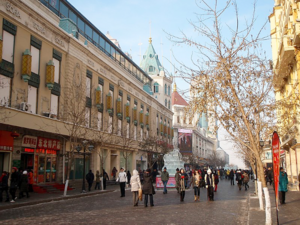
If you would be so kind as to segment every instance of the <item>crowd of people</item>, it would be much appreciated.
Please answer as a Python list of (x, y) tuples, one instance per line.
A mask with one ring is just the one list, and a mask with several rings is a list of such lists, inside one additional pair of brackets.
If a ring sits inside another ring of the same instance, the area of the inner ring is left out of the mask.
[[(22, 167), (18, 169), (15, 167), (13, 167), (10, 174), (9, 172), (3, 171), (1, 176), (0, 179), (0, 202), (4, 201), (3, 200), (3, 192), (5, 195), (5, 202), (9, 202), (13, 203), (14, 202), (19, 198), (20, 199), (26, 196), (28, 198), (30, 197), (29, 192), (33, 192), (33, 174), (32, 170), (28, 169), (23, 171)], [(18, 190), (18, 197), (16, 194)], [(10, 181), (10, 186), (9, 183), (9, 179)]]

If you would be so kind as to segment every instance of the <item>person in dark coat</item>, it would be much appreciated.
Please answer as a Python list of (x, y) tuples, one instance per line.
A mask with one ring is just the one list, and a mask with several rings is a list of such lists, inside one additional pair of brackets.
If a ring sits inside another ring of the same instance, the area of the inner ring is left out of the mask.
[(23, 198), (24, 197), (24, 193), (25, 191), (26, 195), (28, 199), (30, 197), (28, 191), (28, 177), (26, 169), (24, 172), (23, 170), (23, 173), (21, 177), (20, 185), (20, 189), (19, 198)]
[(185, 178), (186, 172), (185, 174), (184, 168), (183, 170), (181, 167), (180, 172), (179, 179), (180, 177), (179, 184), (180, 200), (182, 202), (184, 201), (185, 193), (186, 185)]
[(144, 200), (144, 206), (147, 207), (148, 201), (148, 195), (150, 195), (150, 205), (151, 207), (154, 206), (153, 198), (154, 190), (153, 183), (153, 179), (151, 174), (151, 170), (149, 169), (148, 168), (144, 174), (144, 181), (142, 189), (143, 194), (145, 195)]
[(127, 172), (127, 184), (130, 184), (131, 174), (129, 170)]
[(232, 168), (229, 174), (229, 177), (231, 181), (231, 185), (234, 185), (234, 172)]
[(236, 179), (239, 189), (240, 191), (243, 183), (243, 175), (242, 175), (240, 170), (238, 170), (236, 174)]
[(89, 172), (86, 176), (86, 179), (88, 183), (89, 187), (89, 191), (91, 191), (91, 189), (94, 179), (94, 173), (93, 175), (92, 170), (89, 170)]
[(15, 202), (16, 198), (17, 199), (16, 195), (16, 191), (19, 183), (18, 177), (19, 178), (18, 174), (17, 169), (18, 168), (14, 167), (12, 169), (11, 179), (10, 177), (11, 182), (10, 187), (10, 193), (12, 197), (12, 198), (11, 202)]
[(106, 181), (110, 179), (109, 178), (107, 173), (103, 168), (103, 190), (106, 190)]
[(208, 169), (207, 172), (206, 176), (205, 174), (205, 179), (207, 191), (207, 199), (210, 201), (214, 201), (214, 190), (215, 184), (214, 175), (212, 174), (210, 169)]
[(3, 171), (2, 176), (0, 178), (0, 202), (2, 202), (2, 195), (4, 191), (6, 194), (6, 198), (5, 202), (9, 202), (8, 186), (8, 173), (5, 171)]

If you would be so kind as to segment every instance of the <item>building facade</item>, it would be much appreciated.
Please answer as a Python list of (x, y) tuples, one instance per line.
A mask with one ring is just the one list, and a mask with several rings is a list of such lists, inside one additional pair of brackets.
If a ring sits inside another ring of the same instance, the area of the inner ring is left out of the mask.
[[(271, 28), (271, 42), (272, 46), (273, 68), (275, 75), (275, 84), (276, 82), (275, 96), (277, 101), (285, 99), (290, 96), (291, 93), (299, 93), (299, 87), (298, 83), (300, 78), (300, 33), (300, 2), (292, 0), (275, 0), (273, 11), (269, 17)], [(291, 127), (291, 129), (281, 136), (281, 163), (284, 162), (284, 166), (289, 178), (289, 184), (297, 189), (299, 188), (298, 181), (299, 169), (298, 162), (300, 158), (300, 151), (299, 118), (296, 118), (296, 122)]]
[(193, 155), (200, 166), (206, 165), (208, 162), (207, 160), (212, 153), (212, 151), (216, 151), (217, 139), (210, 136), (205, 128), (199, 126), (199, 115), (194, 115), (190, 117), (186, 114), (186, 109), (189, 105), (184, 99), (177, 91), (176, 85), (175, 83), (172, 95), (172, 99), (173, 121), (173, 126), (175, 134), (174, 137), (178, 137), (178, 147), (182, 155), (187, 157)]
[(103, 168), (110, 174), (114, 166), (118, 170), (122, 167), (131, 170), (147, 164), (147, 158), (139, 143), (149, 136), (157, 136), (162, 142), (171, 143), (172, 136), (169, 129), (163, 129), (162, 134), (156, 132), (161, 126), (155, 122), (157, 116), (168, 124), (172, 124), (172, 111), (143, 89), (147, 87), (153, 88), (153, 79), (138, 66), (75, 8), (68, 1), (62, 0), (31, 0), (27, 1), (11, 0), (5, 0), (0, 2), (0, 57), (0, 171), (10, 171), (12, 166), (33, 169), (35, 183), (54, 182), (64, 182), (68, 173), (71, 179), (81, 179), (83, 175), (83, 154), (85, 149), (87, 158), (85, 171), (91, 168), (94, 172)]

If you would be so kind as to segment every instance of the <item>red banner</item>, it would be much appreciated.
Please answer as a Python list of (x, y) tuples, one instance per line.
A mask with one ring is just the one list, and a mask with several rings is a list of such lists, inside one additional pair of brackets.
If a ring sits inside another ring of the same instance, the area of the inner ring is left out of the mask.
[(275, 190), (276, 206), (278, 210), (278, 195), (279, 177), (280, 157), (280, 142), (279, 137), (276, 131), (273, 133), (272, 142), (272, 150), (273, 162), (273, 166), (274, 182)]
[(13, 151), (13, 147), (14, 141), (13, 137), (11, 136), (11, 132), (5, 131), (0, 130), (0, 151)]

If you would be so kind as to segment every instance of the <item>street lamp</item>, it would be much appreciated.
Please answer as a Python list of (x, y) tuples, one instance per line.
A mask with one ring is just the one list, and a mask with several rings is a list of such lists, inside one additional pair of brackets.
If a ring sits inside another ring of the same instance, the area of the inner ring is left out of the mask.
[(262, 140), (259, 141), (260, 147), (264, 147), (264, 141)]
[[(81, 193), (85, 193), (86, 192), (85, 189), (85, 161), (86, 151), (86, 147), (88, 147), (88, 150), (91, 151), (93, 150), (94, 146), (92, 145), (87, 146), (88, 142), (89, 141), (85, 140), (81, 143), (83, 143), (83, 147), (84, 151), (82, 154), (84, 155), (83, 166), (83, 176), (82, 191)], [(82, 149), (82, 146), (78, 145), (77, 145), (75, 149), (76, 149), (79, 154)]]

